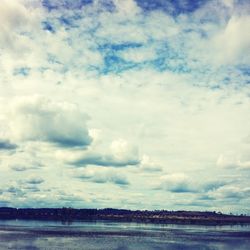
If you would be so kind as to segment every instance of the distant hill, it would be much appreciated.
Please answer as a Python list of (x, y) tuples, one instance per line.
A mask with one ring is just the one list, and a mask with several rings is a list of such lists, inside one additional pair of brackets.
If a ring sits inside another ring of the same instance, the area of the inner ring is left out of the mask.
[(110, 208), (100, 209), (85, 209), (63, 208), (20, 208), (0, 207), (0, 219), (14, 219), (37, 220), (57, 220), (64, 221), (87, 220), (107, 220), (127, 222), (153, 223), (176, 224), (203, 224), (207, 225), (230, 224), (250, 224), (250, 216), (242, 215), (233, 215), (223, 214), (219, 212), (184, 211), (177, 211), (157, 210), (153, 211), (143, 210), (136, 210), (114, 209)]

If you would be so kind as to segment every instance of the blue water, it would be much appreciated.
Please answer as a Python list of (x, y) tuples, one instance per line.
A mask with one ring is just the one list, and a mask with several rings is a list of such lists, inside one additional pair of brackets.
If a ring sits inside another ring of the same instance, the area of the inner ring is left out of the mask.
[(0, 220), (0, 249), (72, 249), (84, 249), (88, 250), (95, 249), (114, 249), (118, 250), (141, 249), (168, 249), (172, 250), (187, 249), (222, 250), (230, 249), (245, 250), (250, 250), (250, 225), (242, 226), (209, 226), (187, 225), (172, 225), (132, 223), (125, 223), (101, 221), (95, 222), (86, 221), (82, 222), (65, 223), (53, 221), (37, 221), (15, 220)]

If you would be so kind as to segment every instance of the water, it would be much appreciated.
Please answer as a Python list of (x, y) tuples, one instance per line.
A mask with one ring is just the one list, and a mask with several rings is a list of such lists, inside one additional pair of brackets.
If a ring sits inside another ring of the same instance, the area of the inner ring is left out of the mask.
[(82, 222), (65, 223), (52, 221), (36, 221), (14, 220), (8, 220), (4, 221), (0, 220), (0, 249), (25, 249), (29, 250), (46, 249), (60, 249), (64, 250), (75, 249), (80, 249), (93, 250), (91, 249), (126, 250), (134, 249), (139, 250), (145, 250), (152, 249), (157, 250), (161, 249), (180, 250), (184, 249), (219, 250), (235, 249), (240, 250), (250, 250), (250, 226), (208, 226), (186, 225), (167, 225), (155, 224), (127, 223), (109, 222), (105, 221), (91, 222), (86, 221)]

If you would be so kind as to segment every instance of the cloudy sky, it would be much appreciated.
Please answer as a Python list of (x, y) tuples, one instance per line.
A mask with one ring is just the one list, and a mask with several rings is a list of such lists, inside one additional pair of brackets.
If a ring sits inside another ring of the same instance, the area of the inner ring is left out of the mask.
[(33, 207), (59, 207), (63, 206), (97, 208), (111, 207), (132, 209), (207, 210), (240, 213), (250, 213), (250, 35), (250, 4), (248, 0), (66, 0), (1, 0), (0, 13), (0, 206)]

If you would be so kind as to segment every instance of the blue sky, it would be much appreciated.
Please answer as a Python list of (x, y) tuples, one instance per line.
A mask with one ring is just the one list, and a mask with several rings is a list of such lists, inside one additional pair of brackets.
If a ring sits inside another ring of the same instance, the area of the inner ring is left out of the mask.
[(62, 0), (3, 0), (0, 11), (0, 175), (0, 206), (35, 207), (55, 207), (62, 206), (85, 207), (109, 207), (135, 209), (204, 210), (244, 213), (249, 213), (250, 198), (250, 111), (250, 3), (246, 0), (220, 0), (202, 1), (180, 0), (176, 1), (130, 0)]

